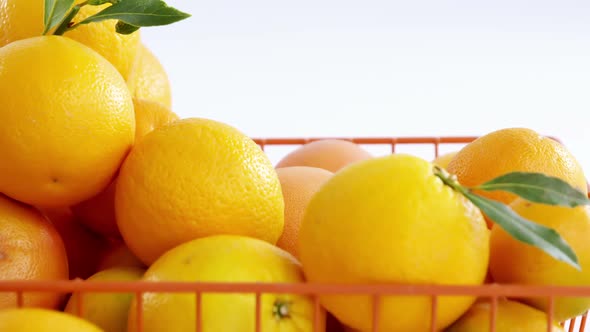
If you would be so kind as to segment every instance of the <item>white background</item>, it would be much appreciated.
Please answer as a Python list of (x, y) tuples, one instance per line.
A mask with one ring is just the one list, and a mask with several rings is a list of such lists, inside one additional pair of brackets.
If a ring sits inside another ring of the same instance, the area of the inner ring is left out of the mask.
[(188, 20), (170, 26), (142, 29), (143, 41), (157, 54), (172, 80), (174, 111), (182, 117), (206, 117), (232, 124), (249, 135), (258, 137), (287, 136), (358, 136), (479, 135), (502, 127), (523, 126), (563, 139), (590, 174), (590, 151), (587, 147), (590, 101), (590, 1), (552, 0), (439, 1), (319, 0), (227, 0), (195, 1), (167, 0), (169, 4), (192, 14)]

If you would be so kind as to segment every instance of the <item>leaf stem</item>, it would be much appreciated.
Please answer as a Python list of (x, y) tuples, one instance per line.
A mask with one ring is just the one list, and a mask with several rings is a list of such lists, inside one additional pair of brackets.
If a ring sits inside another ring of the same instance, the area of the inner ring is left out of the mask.
[(456, 175), (448, 173), (446, 170), (436, 165), (434, 165), (434, 170), (433, 168), (434, 175), (440, 178), (443, 182), (445, 184), (464, 195), (468, 193), (469, 193), (469, 189), (464, 187), (460, 185), (456, 176)]
[(60, 24), (53, 34), (56, 35), (62, 35), (66, 32), (72, 29), (74, 27), (70, 24), (74, 18), (78, 13), (83, 5), (87, 4), (87, 2), (84, 2), (80, 4), (75, 6), (74, 6), (70, 12), (64, 19)]

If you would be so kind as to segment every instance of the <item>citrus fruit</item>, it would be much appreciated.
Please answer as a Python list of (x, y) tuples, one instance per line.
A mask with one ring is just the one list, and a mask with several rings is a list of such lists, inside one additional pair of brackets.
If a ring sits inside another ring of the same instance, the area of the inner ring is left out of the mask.
[[(72, 207), (72, 211), (81, 221), (85, 225), (94, 231), (108, 237), (121, 237), (116, 221), (114, 202), (114, 198), (116, 185), (116, 177), (103, 192), (97, 195)], [(170, 123), (178, 119), (178, 116), (172, 112), (165, 106), (155, 102), (133, 98), (136, 128), (135, 137), (135, 145), (143, 137), (154, 129)]]
[[(67, 313), (81, 317), (88, 321), (109, 332), (127, 332), (127, 327), (128, 315), (131, 301), (134, 295), (134, 293), (114, 292), (112, 293), (89, 293), (83, 295), (83, 311), (81, 316), (78, 311), (78, 305), (79, 297), (77, 293), (72, 294), (64, 310)], [(102, 270), (93, 275), (86, 280), (88, 282), (101, 281), (105, 282), (114, 281), (121, 281), (130, 282), (138, 280), (143, 276), (144, 270), (136, 268), (114, 268), (112, 269)]]
[(450, 152), (440, 155), (433, 160), (433, 164), (434, 164), (446, 169), (451, 160), (452, 160), (457, 153), (459, 151), (452, 151), (454, 152)]
[[(140, 31), (127, 35), (117, 34), (115, 27), (117, 20), (106, 20), (101, 22), (96, 22), (86, 25), (81, 25), (73, 30), (66, 32), (64, 36), (80, 42), (91, 48), (112, 63), (121, 75), (126, 79), (137, 54), (140, 41)], [(0, 0), (0, 47), (18, 40), (41, 36), (44, 28), (44, 2), (36, 0)], [(79, 22), (85, 18), (105, 8), (111, 4), (107, 4), (100, 6), (84, 6), (75, 18), (73, 22)], [(81, 4), (82, 0), (77, 0), (76, 2)]]
[[(541, 135), (533, 130), (526, 128), (505, 128), (487, 134), (468, 144), (460, 150), (449, 164), (447, 168), (449, 172), (456, 175), (460, 183), (465, 186), (476, 186), (504, 174), (517, 171), (526, 172), (536, 172), (559, 178), (587, 194), (587, 186), (582, 167), (566, 147), (553, 139)], [(476, 191), (480, 195), (508, 204), (518, 196), (504, 191), (484, 192)]]
[(98, 270), (98, 263), (110, 246), (107, 240), (83, 226), (76, 218), (69, 208), (52, 208), (48, 209), (40, 209), (43, 214), (51, 221), (63, 241), (66, 250), (68, 261), (69, 278), (73, 279), (77, 278), (86, 279)]
[[(281, 249), (264, 241), (250, 237), (234, 235), (215, 235), (186, 242), (168, 251), (150, 266), (144, 275), (143, 280), (153, 282), (173, 281), (188, 282), (228, 282), (299, 283), (303, 283), (304, 279), (299, 263), (294, 257)], [(255, 332), (255, 295), (246, 293), (220, 294), (202, 293), (202, 332), (233, 331)], [(149, 293), (143, 295), (143, 326), (145, 332), (156, 331), (194, 331), (196, 327), (196, 299), (194, 294), (170, 293)], [(261, 297), (261, 331), (292, 331), (309, 332), (313, 331), (313, 321), (314, 305), (311, 298), (299, 295), (263, 293)], [(130, 309), (129, 322), (129, 332), (136, 332), (136, 302), (134, 298)], [(325, 327), (325, 312), (320, 312), (321, 332)]]
[(149, 100), (158, 102), (170, 108), (172, 107), (171, 86), (167, 73), (159, 60), (151, 50), (145, 44), (140, 43), (137, 54), (131, 72), (127, 81), (130, 90), (136, 98)]
[[(68, 280), (68, 262), (63, 242), (53, 225), (40, 212), (33, 208), (8, 198), (0, 194), (0, 251), (0, 280)], [(62, 295), (54, 293), (24, 293), (23, 298), (25, 306), (48, 308), (52, 309), (59, 305)], [(15, 307), (17, 303), (17, 296), (13, 293), (0, 293), (0, 309)]]
[(284, 230), (276, 245), (287, 251), (298, 259), (298, 237), (299, 229), (306, 207), (313, 194), (334, 174), (329, 171), (320, 168), (301, 166), (280, 168), (276, 170), (280, 182), (285, 204), (285, 221)]
[(107, 250), (101, 258), (97, 270), (99, 271), (117, 267), (126, 267), (145, 268), (145, 266), (128, 248), (123, 242), (119, 242), (112, 245), (109, 250)]
[[(452, 284), (473, 285), (483, 284), (488, 269), (489, 233), (481, 212), (463, 196), (446, 185), (433, 173), (433, 164), (418, 157), (405, 154), (395, 154), (359, 162), (340, 171), (327, 181), (312, 198), (307, 208), (299, 233), (299, 253), (306, 279), (311, 282), (348, 283)], [(423, 316), (430, 311), (431, 301), (427, 296), (389, 296), (381, 298), (381, 329), (385, 331), (430, 331), (430, 321)], [(325, 308), (344, 324), (354, 329), (370, 331), (372, 322), (372, 299), (368, 296), (355, 296), (327, 295), (319, 297)], [(437, 330), (444, 328), (466, 311), (475, 300), (474, 296), (441, 296), (438, 300)]]
[(349, 141), (332, 139), (325, 139), (311, 142), (302, 146), (283, 157), (275, 167), (278, 168), (293, 166), (305, 166), (322, 168), (332, 172), (336, 172), (348, 165), (360, 161), (372, 158), (372, 156), (360, 146)]
[[(521, 303), (500, 298), (497, 303), (495, 326), (497, 332), (532, 332), (547, 331), (547, 318), (546, 313)], [(491, 305), (488, 301), (477, 301), (460, 319), (459, 319), (450, 326), (445, 332), (488, 332), (490, 327)], [(565, 332), (558, 324), (553, 323), (552, 332)]]
[[(511, 203), (511, 208), (518, 214), (529, 220), (556, 230), (575, 252), (581, 268), (580, 271), (566, 263), (559, 261), (537, 248), (521, 242), (514, 239), (499, 227), (492, 228), (490, 250), (490, 270), (493, 278), (496, 282), (503, 283), (580, 286), (590, 284), (590, 219), (590, 207), (584, 206), (573, 208), (532, 203), (520, 198)], [(581, 314), (590, 309), (590, 298), (574, 297), (555, 297), (554, 316), (556, 320), (563, 321)], [(542, 310), (547, 310), (547, 298), (540, 298), (523, 298), (522, 301)]]
[(117, 183), (115, 202), (117, 222), (121, 233), (130, 250), (148, 266), (166, 251), (184, 242), (200, 237), (224, 233), (251, 236), (275, 244), (281, 235), (284, 227), (284, 203), (277, 174), (268, 158), (254, 141), (233, 127), (213, 120), (192, 118), (177, 121), (171, 124), (154, 130), (136, 144), (121, 168)]
[(0, 48), (0, 98), (4, 106), (0, 109), (3, 129), (0, 133), (0, 191), (13, 198), (31, 205), (43, 207), (57, 207), (73, 205), (96, 195), (106, 188), (134, 142), (135, 124), (132, 99), (124, 82), (113, 66), (98, 54), (80, 43), (60, 36), (42, 36), (17, 41)]
[(20, 309), (8, 309), (0, 311), (0, 331), (21, 332), (28, 332), (32, 331), (39, 332), (51, 332), (55, 331), (66, 332), (105, 332), (88, 321), (87, 321), (72, 315), (57, 311), (37, 308), (22, 308)]

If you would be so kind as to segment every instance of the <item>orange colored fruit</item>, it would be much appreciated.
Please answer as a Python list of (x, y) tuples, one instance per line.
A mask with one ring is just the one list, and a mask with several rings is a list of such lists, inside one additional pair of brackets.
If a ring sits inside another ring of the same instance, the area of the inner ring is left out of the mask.
[(100, 271), (112, 268), (120, 267), (145, 268), (145, 264), (142, 263), (128, 248), (123, 242), (118, 242), (120, 243), (113, 244), (107, 252), (101, 257), (99, 265), (97, 270)]
[(325, 139), (312, 142), (304, 145), (286, 155), (275, 167), (278, 168), (293, 166), (305, 166), (322, 168), (331, 172), (337, 172), (342, 168), (356, 162), (372, 158), (371, 154), (364, 150), (361, 146), (348, 141), (331, 139)]
[[(201, 238), (186, 242), (170, 250), (161, 256), (144, 274), (143, 280), (151, 282), (177, 281), (182, 282), (201, 282), (288, 283), (298, 284), (305, 282), (300, 264), (293, 256), (279, 248), (264, 241), (250, 237), (233, 235), (218, 235)], [(143, 332), (178, 331), (196, 331), (196, 301), (194, 293), (162, 293), (143, 294)], [(202, 298), (202, 332), (239, 331), (254, 331), (255, 323), (255, 307), (256, 303), (254, 294), (219, 294), (203, 293)], [(266, 293), (261, 295), (261, 331), (270, 332), (288, 331), (313, 332), (314, 302), (309, 296), (303, 295)], [(137, 332), (136, 320), (137, 304), (134, 298), (130, 308), (128, 332)], [(325, 312), (320, 310), (320, 331), (325, 331)]]
[[(140, 39), (140, 30), (128, 35), (123, 35), (116, 33), (115, 26), (118, 20), (107, 20), (101, 22), (97, 22), (86, 25), (82, 25), (71, 31), (66, 32), (64, 36), (82, 43), (96, 51), (113, 65), (123, 77), (127, 79), (138, 50)], [(0, 47), (18, 40), (41, 36), (43, 31), (44, 1), (32, 0), (0, 0)], [(111, 5), (106, 4), (101, 6), (84, 6), (73, 21), (78, 22), (91, 15)], [(77, 4), (84, 0), (76, 0)]]
[(96, 195), (106, 188), (134, 143), (135, 125), (132, 100), (125, 83), (114, 67), (96, 52), (73, 40), (58, 36), (43, 36), (17, 41), (0, 48), (0, 90), (2, 129), (0, 133), (0, 191), (13, 198), (33, 206), (48, 207), (71, 206)]
[(23, 308), (21, 309), (9, 309), (0, 311), (0, 331), (21, 332), (52, 332), (56, 331), (65, 332), (106, 332), (91, 323), (76, 316), (53, 310), (33, 308)]
[[(521, 303), (504, 299), (498, 299), (496, 315), (496, 323), (495, 327), (497, 332), (543, 332), (547, 331), (547, 317), (546, 313)], [(488, 301), (478, 301), (459, 319), (450, 326), (445, 332), (488, 332), (490, 327), (491, 305)], [(564, 332), (563, 328), (554, 321), (551, 331), (556, 332)]]
[[(0, 194), (0, 255), (0, 280), (42, 280), (51, 281), (68, 279), (68, 261), (63, 242), (59, 234), (50, 221), (43, 216), (40, 212), (29, 206), (13, 200)], [(54, 293), (25, 293), (23, 297), (25, 306), (55, 309), (60, 303), (63, 294)], [(0, 309), (15, 307), (17, 303), (17, 296), (13, 293), (0, 293)]]
[(145, 44), (140, 43), (135, 61), (128, 79), (128, 86), (134, 97), (160, 103), (170, 108), (172, 107), (171, 85), (167, 73), (159, 60), (151, 50)]
[[(567, 148), (551, 138), (545, 137), (530, 129), (524, 128), (506, 128), (489, 133), (468, 144), (460, 150), (449, 164), (447, 168), (450, 173), (455, 174), (462, 185), (469, 186), (476, 186), (504, 174), (517, 171), (528, 172), (537, 172), (562, 179), (587, 194), (587, 186), (585, 176), (582, 167)], [(482, 192), (477, 192), (483, 196), (500, 201), (506, 204), (510, 203), (518, 196), (504, 191)]]
[(96, 272), (98, 268), (98, 263), (110, 245), (108, 241), (85, 227), (75, 217), (69, 208), (53, 208), (49, 209), (40, 209), (43, 214), (50, 220), (60, 235), (66, 250), (68, 261), (70, 279), (80, 278), (85, 279)]
[[(511, 204), (511, 208), (524, 218), (553, 229), (558, 232), (574, 251), (578, 259), (581, 271), (561, 261), (555, 259), (537, 248), (516, 240), (499, 227), (492, 228), (490, 249), (491, 253), (490, 262), (490, 271), (495, 281), (500, 283), (544, 285), (581, 286), (590, 285), (590, 206), (579, 206), (575, 208), (537, 204), (519, 198)], [(590, 298), (578, 297), (556, 297), (554, 305), (554, 318), (558, 321), (564, 321), (582, 314), (590, 309)], [(521, 301), (543, 311), (548, 310), (547, 298), (522, 298)]]
[[(95, 196), (72, 207), (72, 210), (78, 219), (85, 225), (92, 230), (105, 236), (118, 238), (121, 237), (116, 221), (114, 202), (116, 183), (116, 179), (109, 184), (106, 190)], [(135, 137), (135, 144), (137, 142), (154, 129), (165, 125), (177, 120), (178, 116), (166, 107), (158, 103), (150, 101), (133, 98), (136, 128)]]
[[(336, 173), (314, 194), (307, 207), (299, 232), (299, 254), (306, 280), (313, 283), (341, 283), (453, 284), (470, 285), (482, 285), (487, 274), (489, 250), (489, 230), (480, 211), (462, 195), (443, 183), (433, 171), (433, 164), (414, 155), (394, 154), (359, 162)], [(430, 330), (430, 319), (425, 319), (430, 311), (431, 301), (430, 296), (382, 296), (381, 301), (380, 330), (389, 332), (402, 331), (422, 332)], [(322, 305), (346, 326), (363, 331), (370, 331), (372, 324), (372, 302), (369, 296), (324, 295), (319, 297)], [(439, 296), (438, 301), (437, 331), (444, 329), (465, 312), (475, 300), (475, 296)]]
[(118, 226), (125, 242), (133, 253), (146, 265), (150, 265), (164, 252), (184, 242), (201, 237), (219, 234), (231, 234), (251, 236), (275, 244), (283, 232), (284, 222), (284, 203), (277, 174), (267, 156), (253, 140), (233, 127), (213, 120), (192, 118), (181, 120), (154, 130), (136, 144), (121, 168), (117, 183), (115, 205)]
[(445, 169), (449, 166), (448, 165), (458, 152), (459, 151), (452, 151), (454, 152), (450, 152), (440, 155), (433, 160), (433, 164), (435, 164)]
[[(103, 292), (99, 293), (85, 293), (82, 298), (84, 305), (83, 315), (79, 315), (78, 308), (79, 295), (76, 293), (72, 294), (64, 310), (64, 312), (81, 317), (103, 329), (109, 332), (127, 332), (127, 325), (129, 310), (134, 293), (118, 292), (107, 293)], [(100, 271), (90, 277), (85, 281), (89, 283), (97, 281), (102, 282), (133, 282), (141, 279), (145, 270), (139, 268), (119, 267)]]
[(276, 170), (280, 182), (285, 203), (285, 223), (284, 230), (276, 245), (298, 258), (298, 237), (300, 225), (308, 203), (313, 195), (333, 174), (326, 170), (320, 168), (301, 166), (280, 168)]

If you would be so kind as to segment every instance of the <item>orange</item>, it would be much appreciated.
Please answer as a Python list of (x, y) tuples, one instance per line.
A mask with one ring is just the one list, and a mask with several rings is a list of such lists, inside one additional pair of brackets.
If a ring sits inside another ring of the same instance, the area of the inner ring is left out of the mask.
[[(288, 283), (295, 284), (305, 282), (299, 262), (290, 254), (267, 242), (250, 237), (233, 235), (218, 235), (201, 238), (183, 243), (162, 255), (144, 274), (143, 280), (151, 282), (177, 281), (182, 282), (201, 282)], [(143, 306), (144, 332), (177, 331), (196, 331), (196, 301), (194, 293), (151, 293), (143, 295)], [(202, 298), (202, 332), (239, 331), (255, 331), (255, 294), (219, 294), (203, 293)], [(261, 332), (313, 332), (314, 300), (302, 295), (265, 293), (261, 295)], [(128, 332), (137, 332), (136, 319), (137, 304), (135, 299), (131, 303)], [(320, 310), (320, 331), (325, 331), (325, 312)]]
[[(518, 302), (507, 300), (502, 298), (497, 301), (496, 322), (496, 332), (543, 332), (547, 331), (547, 318), (546, 313)], [(459, 319), (443, 332), (488, 332), (490, 327), (491, 305), (488, 301), (479, 300)], [(565, 332), (556, 322), (553, 322), (551, 331), (556, 332)]]
[[(456, 284), (469, 285), (483, 284), (487, 272), (489, 251), (489, 232), (481, 212), (461, 194), (444, 184), (433, 172), (433, 164), (418, 157), (405, 154), (395, 154), (358, 162), (334, 174), (313, 196), (307, 207), (299, 233), (299, 255), (307, 281), (317, 283), (342, 283)], [(430, 321), (424, 317), (430, 311), (431, 301), (429, 296), (385, 296), (381, 302), (381, 330), (390, 332), (401, 331), (421, 332), (430, 330)], [(370, 331), (372, 322), (372, 303), (369, 296), (324, 295), (319, 297), (323, 306), (345, 325), (361, 331)], [(438, 300), (437, 331), (446, 327), (463, 314), (475, 300), (475, 296), (440, 296)]]
[[(115, 66), (125, 80), (128, 78), (140, 45), (140, 30), (127, 35), (116, 33), (116, 28), (117, 20), (105, 20), (105, 21), (82, 25), (72, 30), (65, 33), (64, 36), (80, 42), (88, 46), (100, 54)], [(79, 22), (88, 17), (110, 6), (110, 4), (106, 4), (99, 6), (84, 6), (76, 16), (73, 22)], [(83, 0), (76, 0), (77, 4)]]
[[(34, 208), (0, 195), (0, 252), (0, 280), (42, 280), (51, 281), (68, 279), (68, 261), (63, 242), (59, 234), (50, 221)], [(39, 307), (54, 309), (59, 305), (62, 295), (55, 293), (24, 293), (24, 306)], [(17, 296), (12, 293), (0, 293), (0, 309), (15, 307), (17, 303)]]
[(108, 241), (100, 236), (92, 232), (81, 224), (72, 213), (70, 208), (53, 208), (49, 209), (39, 209), (52, 223), (62, 239), (65, 247), (68, 259), (69, 277), (71, 279), (79, 278), (84, 279), (95, 273), (98, 268), (98, 262), (103, 256), (110, 245)]
[(167, 72), (155, 54), (144, 44), (140, 43), (136, 58), (127, 82), (132, 94), (137, 98), (158, 102), (170, 108), (172, 107), (171, 87)]
[[(556, 230), (575, 252), (582, 270), (576, 269), (565, 263), (557, 260), (537, 248), (521, 242), (515, 239), (499, 227), (492, 228), (491, 239), (491, 245), (490, 270), (494, 280), (499, 283), (572, 286), (584, 286), (590, 284), (590, 221), (590, 206), (581, 206), (574, 208), (539, 204), (535, 204), (519, 198), (512, 203), (511, 207), (516, 213), (529, 220)], [(564, 321), (582, 314), (590, 308), (590, 298), (576, 297), (556, 297), (554, 307), (554, 318), (559, 321)], [(520, 300), (545, 312), (548, 307), (546, 298), (524, 298)]]
[[(560, 178), (587, 194), (587, 186), (584, 173), (581, 166), (569, 150), (557, 141), (543, 136), (528, 128), (506, 128), (489, 133), (468, 144), (460, 150), (449, 164), (447, 168), (449, 172), (455, 174), (462, 185), (469, 186), (476, 186), (506, 173), (518, 171), (527, 172), (537, 172)], [(476, 191), (481, 195), (508, 204), (515, 199), (516, 195), (504, 191), (484, 192)]]
[[(116, 33), (115, 27), (117, 20), (107, 20), (101, 22), (82, 25), (71, 31), (65, 33), (64, 36), (80, 42), (96, 51), (114, 65), (124, 79), (128, 77), (140, 44), (140, 30), (128, 35), (123, 35)], [(44, 1), (35, 0), (0, 0), (0, 47), (14, 41), (41, 36), (43, 29)], [(111, 5), (106, 4), (101, 6), (84, 6), (73, 21), (77, 22)], [(83, 0), (77, 0), (77, 4)]]
[[(84, 306), (81, 316), (78, 311), (78, 307), (79, 295), (76, 293), (72, 294), (64, 310), (64, 312), (81, 317), (103, 329), (109, 332), (127, 332), (127, 327), (128, 315), (133, 293), (118, 292), (108, 293), (103, 292), (101, 293), (85, 293), (82, 298)], [(144, 269), (124, 267), (112, 268), (114, 269), (101, 270), (87, 279), (86, 282), (91, 283), (96, 281), (103, 282), (117, 281), (118, 282), (131, 282), (139, 280), (143, 275)]]
[(109, 250), (107, 250), (101, 258), (97, 270), (99, 271), (117, 267), (126, 267), (145, 268), (145, 266), (128, 248), (123, 242), (113, 243)]
[(348, 165), (360, 161), (372, 158), (371, 154), (364, 150), (361, 146), (348, 141), (331, 139), (325, 139), (309, 143), (302, 146), (283, 157), (275, 167), (278, 168), (293, 166), (305, 166), (321, 168), (325, 169), (331, 172), (336, 172)]
[[(72, 207), (72, 211), (81, 221), (85, 225), (94, 231), (105, 236), (120, 238), (120, 233), (117, 225), (114, 204), (114, 199), (116, 184), (116, 179), (109, 184), (106, 190), (91, 198)], [(135, 143), (154, 129), (165, 125), (177, 120), (178, 116), (163, 105), (155, 102), (133, 98), (136, 128), (135, 137)]]
[(123, 238), (131, 251), (145, 264), (150, 265), (164, 252), (182, 243), (200, 237), (224, 233), (251, 236), (275, 244), (283, 232), (284, 224), (284, 203), (277, 174), (267, 156), (253, 140), (233, 127), (213, 120), (193, 118), (178, 121), (154, 130), (136, 144), (121, 168), (117, 183), (115, 202), (117, 222)]
[(280, 181), (285, 204), (285, 223), (284, 230), (276, 245), (298, 258), (298, 235), (301, 222), (306, 208), (313, 194), (334, 174), (326, 170), (319, 168), (300, 166), (280, 168), (276, 170)]
[(55, 331), (66, 332), (105, 332), (91, 323), (87, 321), (72, 315), (57, 311), (44, 309), (32, 308), (24, 308), (22, 309), (10, 309), (0, 311), (0, 331), (21, 332), (51, 332)]
[(91, 49), (73, 40), (58, 36), (42, 36), (14, 42), (0, 49), (0, 99), (4, 105), (0, 109), (3, 128), (0, 132), (0, 154), (3, 160), (0, 164), (0, 191), (13, 198), (33, 206), (48, 207), (71, 206), (96, 195), (107, 187), (134, 143), (135, 123), (132, 100), (125, 83), (112, 65)]

